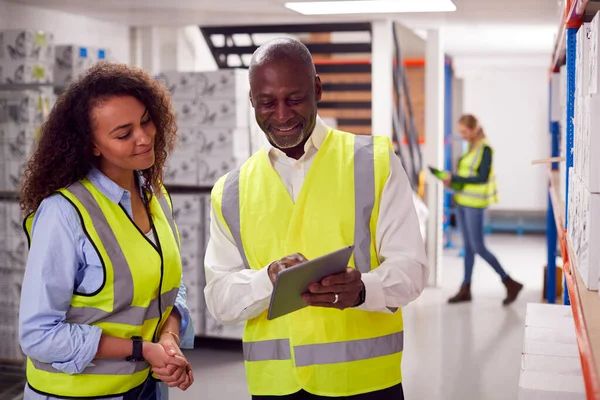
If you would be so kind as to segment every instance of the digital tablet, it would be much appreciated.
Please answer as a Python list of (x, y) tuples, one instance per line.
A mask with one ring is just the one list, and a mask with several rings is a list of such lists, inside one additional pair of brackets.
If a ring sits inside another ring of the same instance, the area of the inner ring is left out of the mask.
[(428, 167), (431, 173), (438, 178), (438, 179), (443, 180), (447, 178), (449, 174), (445, 171), (442, 171), (433, 167), (430, 166)]
[(284, 270), (279, 273), (274, 284), (274, 289), (270, 301), (270, 305), (267, 318), (271, 320), (308, 306), (302, 298), (303, 294), (307, 293), (310, 285), (319, 282), (325, 277), (345, 272), (349, 264), (350, 258), (354, 249), (354, 245), (341, 249), (318, 258), (314, 259)]

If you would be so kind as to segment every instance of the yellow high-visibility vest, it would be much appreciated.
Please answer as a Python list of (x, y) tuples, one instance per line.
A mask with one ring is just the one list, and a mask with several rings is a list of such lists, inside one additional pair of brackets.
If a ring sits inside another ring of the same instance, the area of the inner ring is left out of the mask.
[[(376, 246), (376, 229), (382, 191), (390, 173), (390, 142), (386, 137), (358, 136), (330, 129), (308, 173), (295, 203), (269, 160), (266, 151), (259, 151), (242, 166), (219, 180), (212, 192), (212, 203), (217, 217), (231, 232), (247, 268), (260, 269), (285, 256), (299, 252), (312, 259), (352, 244), (356, 246), (350, 265), (365, 274), (378, 267), (380, 263)], [(401, 309), (390, 313), (364, 311), (352, 308), (342, 311), (335, 309), (308, 307), (269, 322), (266, 312), (246, 323), (243, 339), (244, 354), (249, 390), (252, 395), (285, 395), (304, 390), (320, 396), (348, 396), (382, 390), (402, 382), (401, 365), (403, 345), (403, 322)]]
[[(150, 207), (153, 229), (158, 238), (156, 246), (150, 242), (121, 207), (102, 194), (87, 178), (57, 192), (76, 208), (85, 233), (98, 252), (104, 269), (105, 282), (97, 292), (88, 295), (74, 294), (66, 318), (66, 323), (94, 325), (100, 327), (105, 335), (128, 339), (134, 336), (141, 336), (146, 342), (155, 340), (174, 305), (181, 281), (182, 268), (179, 249), (179, 235), (172, 216), (172, 205), (166, 191), (160, 197), (152, 196)], [(79, 374), (69, 375), (54, 369), (51, 364), (28, 359), (26, 373), (28, 383), (32, 390), (52, 397), (96, 398), (104, 396), (119, 396), (142, 385), (152, 372), (148, 362), (131, 362), (124, 359), (97, 359)], [(24, 224), (30, 243), (34, 213), (26, 218)]]
[[(485, 208), (497, 202), (498, 202), (497, 186), (494, 169), (492, 163), (488, 180), (486, 183), (476, 184), (464, 184), (460, 190), (455, 193), (455, 200), (457, 204), (465, 207), (478, 208)], [(472, 177), (476, 175), (482, 160), (485, 147), (489, 147), (492, 152), (494, 151), (489, 145), (485, 139), (475, 146), (471, 150), (459, 160), (457, 175), (461, 177)]]

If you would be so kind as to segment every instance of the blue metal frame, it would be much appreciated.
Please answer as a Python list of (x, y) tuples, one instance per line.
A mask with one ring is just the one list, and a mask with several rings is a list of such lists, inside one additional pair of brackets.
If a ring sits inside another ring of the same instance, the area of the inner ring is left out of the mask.
[[(558, 242), (558, 238), (555, 221), (555, 217), (551, 199), (549, 192), (548, 196), (547, 227), (547, 257), (546, 280), (546, 300), (551, 304), (556, 303), (556, 251)], [(552, 85), (550, 85), (550, 94), (549, 113), (550, 121), (549, 128), (551, 136), (551, 156), (555, 157), (559, 156), (559, 139), (560, 127), (558, 121), (552, 121), (551, 114), (552, 104), (559, 94), (552, 92)], [(558, 163), (552, 163), (552, 170), (558, 170)]]
[[(444, 167), (446, 171), (452, 171), (452, 128), (453, 124), (452, 117), (452, 69), (451, 64), (447, 61), (445, 64), (445, 126), (444, 143), (445, 163)], [(443, 229), (446, 239), (445, 247), (452, 248), (453, 246), (451, 239), (452, 228), (450, 223), (453, 210), (451, 207), (452, 195), (451, 191), (445, 190), (444, 197), (444, 216)]]
[[(566, 129), (566, 182), (566, 192), (565, 229), (568, 229), (568, 213), (569, 195), (568, 191), (569, 183), (569, 170), (573, 165), (573, 156), (572, 152), (574, 145), (574, 126), (575, 104), (576, 76), (576, 54), (577, 36), (578, 28), (568, 28), (566, 33), (567, 37), (566, 44), (567, 92)], [(564, 305), (570, 305), (570, 301), (565, 276), (564, 284), (565, 290), (563, 290), (564, 294)]]

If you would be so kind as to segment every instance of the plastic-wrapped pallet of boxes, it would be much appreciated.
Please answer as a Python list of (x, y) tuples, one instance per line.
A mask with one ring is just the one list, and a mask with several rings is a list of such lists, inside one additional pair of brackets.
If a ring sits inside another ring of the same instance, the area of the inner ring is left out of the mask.
[(54, 49), (54, 39), (53, 34), (47, 32), (30, 30), (8, 30), (4, 31), (0, 31), (0, 85), (32, 84), (36, 83), (49, 84), (53, 83)]
[[(165, 178), (166, 184), (190, 187), (212, 187), (218, 178), (242, 164), (250, 155), (253, 146), (251, 137), (252, 131), (256, 126), (248, 97), (249, 90), (248, 71), (240, 69), (230, 69), (207, 72), (164, 72), (159, 77), (171, 91), (173, 107), (177, 118), (179, 142), (168, 163)], [(189, 265), (184, 273), (184, 281), (188, 290), (188, 305), (196, 310), (192, 318), (203, 318), (204, 326), (195, 321), (197, 335), (203, 332), (206, 336), (236, 339), (242, 338), (243, 324), (231, 326), (222, 326), (206, 311), (203, 292), (205, 284), (203, 263), (205, 251), (209, 236), (210, 195), (174, 194), (173, 201), (180, 216), (177, 223), (191, 235), (198, 236), (201, 244), (188, 248), (182, 242), (182, 257)], [(199, 205), (202, 211), (196, 210)]]

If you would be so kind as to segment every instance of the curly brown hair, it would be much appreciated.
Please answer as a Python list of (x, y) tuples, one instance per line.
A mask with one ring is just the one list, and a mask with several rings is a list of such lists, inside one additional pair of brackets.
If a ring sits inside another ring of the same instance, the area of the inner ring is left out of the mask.
[(113, 63), (101, 62), (91, 68), (79, 78), (73, 81), (59, 97), (42, 128), (39, 143), (26, 168), (21, 190), (20, 205), (25, 213), (35, 212), (42, 201), (56, 191), (84, 178), (94, 165), (92, 134), (91, 112), (98, 102), (114, 96), (132, 96), (145, 105), (157, 130), (154, 144), (156, 157), (153, 167), (143, 171), (144, 181), (143, 192), (160, 195), (163, 178), (163, 170), (166, 160), (173, 149), (177, 136), (177, 125), (171, 105), (170, 93), (161, 81), (154, 79), (141, 69)]

